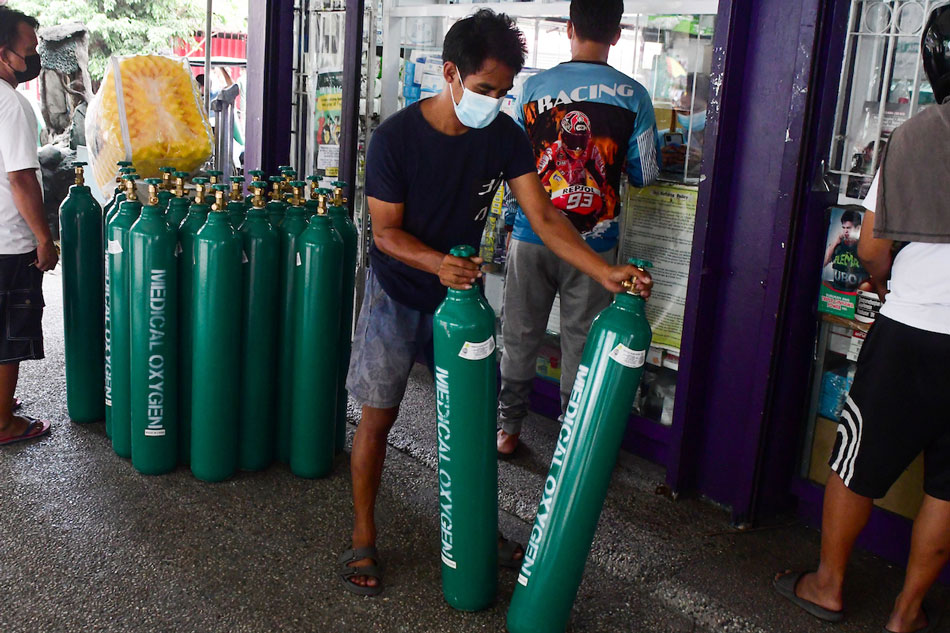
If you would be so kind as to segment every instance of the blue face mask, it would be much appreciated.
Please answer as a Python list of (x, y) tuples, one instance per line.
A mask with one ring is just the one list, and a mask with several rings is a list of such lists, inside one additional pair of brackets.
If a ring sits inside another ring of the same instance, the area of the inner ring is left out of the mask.
[(706, 123), (706, 111), (702, 111), (690, 115), (678, 114), (676, 115), (678, 124), (685, 130), (692, 132), (701, 132), (704, 130)]
[[(461, 123), (467, 127), (478, 129), (487, 127), (498, 115), (502, 106), (503, 100), (497, 99), (468, 90), (462, 85), (463, 93), (459, 102), (455, 104), (453, 84), (449, 84), (456, 115)], [(459, 73), (460, 83), (462, 77)]]

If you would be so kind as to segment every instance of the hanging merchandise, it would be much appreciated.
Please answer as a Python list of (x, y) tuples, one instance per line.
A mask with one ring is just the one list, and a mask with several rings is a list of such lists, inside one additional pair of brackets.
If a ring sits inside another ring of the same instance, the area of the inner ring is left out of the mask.
[[(339, 372), (340, 342), (335, 334), (339, 329), (341, 282), (341, 265), (343, 257), (343, 243), (327, 214), (325, 196), (320, 196), (318, 210), (297, 240), (298, 250), (293, 291), (295, 295), (292, 346), (292, 387), (290, 467), (295, 475), (307, 478), (325, 477), (332, 471), (335, 443), (337, 384), (344, 379)], [(298, 181), (295, 185), (294, 197), (299, 205), (300, 190), (296, 187), (304, 184)]]
[[(253, 182), (267, 181), (266, 172), (262, 170), (252, 170), (247, 173), (251, 176)], [(254, 194), (251, 192), (244, 198), (248, 209), (250, 209), (253, 205)], [(268, 198), (265, 194), (265, 202)]]
[(248, 209), (248, 205), (244, 201), (243, 191), (245, 179), (242, 177), (232, 177), (230, 180), (230, 199), (227, 205), (227, 211), (232, 228), (237, 230), (244, 221)]
[[(466, 290), (448, 289), (446, 298), (435, 312), (433, 319), (437, 427), (439, 464), (438, 468), (441, 538), (442, 582), (444, 598), (454, 609), (471, 611), (487, 608), (494, 602), (497, 590), (498, 541), (496, 424), (497, 396), (497, 366), (495, 358), (495, 315), (478, 286)], [(469, 259), (477, 254), (473, 247), (464, 245), (451, 248), (451, 256)]]
[(212, 186), (215, 191), (215, 203), (203, 227), (198, 231), (195, 241), (194, 294), (191, 414), (191, 470), (197, 478), (206, 481), (221, 481), (233, 475), (238, 465), (240, 354), (241, 319), (235, 318), (235, 306), (240, 306), (242, 299), (242, 238), (231, 228), (226, 211), (227, 185), (217, 184)]
[(178, 429), (177, 256), (177, 231), (169, 227), (165, 219), (159, 196), (162, 179), (146, 179), (149, 189), (148, 201), (129, 233), (129, 241), (132, 259), (131, 270), (131, 360), (130, 364), (131, 420), (131, 455), (133, 467), (142, 474), (157, 475), (172, 471), (177, 464), (179, 454)]
[(275, 432), (272, 420), (276, 391), (276, 380), (272, 370), (277, 358), (275, 343), (278, 330), (278, 286), (273, 282), (278, 276), (280, 241), (278, 233), (267, 220), (265, 206), (266, 182), (256, 181), (251, 184), (254, 202), (240, 228), (243, 245), (243, 303), (240, 414), (240, 434), (239, 465), (242, 470), (260, 470), (270, 465), (274, 458)]
[(173, 190), (174, 184), (173, 180), (176, 168), (168, 166), (164, 166), (159, 169), (162, 174), (161, 186), (158, 191), (159, 206), (165, 214), (168, 210), (170, 201), (174, 196)]
[(131, 458), (130, 346), (130, 329), (131, 321), (130, 308), (131, 258), (129, 254), (129, 231), (139, 216), (141, 209), (136, 193), (135, 174), (129, 174), (124, 177), (126, 184), (126, 198), (119, 206), (119, 210), (108, 226), (108, 240), (106, 251), (109, 257), (109, 271), (111, 314), (110, 323), (111, 339), (111, 428), (113, 449), (120, 457)]
[(279, 176), (271, 176), (269, 180), (272, 186), (272, 190), (270, 194), (270, 200), (266, 206), (268, 219), (273, 227), (277, 228), (283, 219), (286, 210), (287, 204), (283, 199), (283, 185), (284, 179)]
[(67, 407), (70, 418), (76, 422), (90, 422), (102, 420), (105, 414), (104, 393), (105, 368), (104, 363), (104, 317), (102, 209), (84, 183), (83, 162), (74, 162), (75, 180), (59, 210), (60, 224), (64, 317)]
[(173, 192), (173, 196), (168, 205), (168, 210), (165, 217), (167, 224), (177, 232), (188, 211), (191, 202), (185, 191), (185, 180), (188, 176), (187, 172), (179, 172), (174, 173), (175, 179)]
[[(510, 633), (562, 633), (566, 628), (588, 556), (635, 395), (638, 389), (652, 335), (645, 313), (645, 302), (636, 292), (632, 282), (626, 282), (627, 292), (616, 295), (614, 302), (597, 316), (591, 327), (555, 447), (551, 466), (543, 487), (541, 500), (507, 616), (507, 626)], [(629, 263), (642, 269), (650, 263), (630, 258)]]
[[(115, 195), (103, 210), (102, 245), (103, 263), (104, 333), (104, 387), (105, 431), (107, 438), (111, 439), (112, 413), (112, 391), (111, 338), (112, 334), (111, 323), (110, 272), (108, 247), (108, 224), (114, 216), (113, 211), (118, 212), (118, 206), (125, 198), (123, 176), (134, 171), (129, 167), (121, 166)], [(120, 161), (121, 165), (128, 161)]]
[(113, 57), (107, 65), (99, 90), (88, 106), (85, 122), (86, 138), (97, 183), (102, 190), (115, 175), (114, 166), (119, 159), (131, 161), (141, 176), (159, 177), (159, 167), (173, 160), (181, 170), (191, 172), (206, 162), (212, 151), (213, 134), (199, 97), (197, 85), (185, 61), (150, 55), (124, 58)]
[(195, 198), (178, 230), (179, 284), (179, 350), (180, 358), (179, 381), (180, 415), (179, 438), (179, 457), (181, 462), (185, 464), (189, 462), (191, 454), (192, 378), (194, 311), (195, 242), (198, 231), (202, 228), (209, 216), (210, 207), (204, 202), (208, 179), (204, 177), (197, 177), (192, 180), (195, 187)]
[(292, 198), (283, 220), (278, 227), (280, 237), (279, 292), (278, 302), (280, 307), (279, 326), (278, 377), (278, 409), (277, 458), (284, 463), (289, 463), (291, 454), (291, 420), (294, 350), (297, 344), (293, 336), (294, 331), (295, 299), (295, 280), (297, 264), (301, 260), (298, 251), (298, 238), (307, 226), (306, 211), (301, 205), (301, 193), (305, 183), (298, 181), (292, 181)]
[(352, 337), (354, 298), (358, 235), (358, 231), (345, 206), (346, 201), (343, 197), (343, 191), (347, 184), (341, 181), (333, 181), (333, 201), (329, 209), (329, 217), (341, 239), (343, 245), (342, 268), (342, 285), (340, 297), (340, 320), (339, 339), (341, 347), (339, 356), (338, 385), (336, 404), (336, 424), (335, 449), (338, 454), (344, 449), (346, 437), (347, 392), (345, 386), (345, 379), (349, 365)]

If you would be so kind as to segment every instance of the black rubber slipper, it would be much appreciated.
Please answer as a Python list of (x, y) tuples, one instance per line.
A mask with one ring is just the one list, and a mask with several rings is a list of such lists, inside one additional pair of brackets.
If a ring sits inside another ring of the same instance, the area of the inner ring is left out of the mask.
[(827, 609), (815, 603), (800, 597), (796, 595), (795, 590), (802, 577), (811, 572), (806, 571), (804, 572), (792, 572), (786, 573), (780, 576), (773, 581), (773, 586), (780, 595), (818, 619), (828, 622), (840, 622), (844, 617), (844, 610), (835, 611)]
[[(375, 546), (362, 547), (364, 548), (349, 549), (344, 552), (337, 561), (341, 566), (338, 572), (340, 578), (347, 590), (355, 594), (363, 596), (377, 596), (383, 591), (382, 576), (378, 564), (378, 552)], [(362, 586), (354, 583), (351, 579), (356, 576), (365, 576), (377, 579), (377, 586)], [(373, 564), (365, 566), (352, 566), (351, 564), (364, 559), (373, 559)]]

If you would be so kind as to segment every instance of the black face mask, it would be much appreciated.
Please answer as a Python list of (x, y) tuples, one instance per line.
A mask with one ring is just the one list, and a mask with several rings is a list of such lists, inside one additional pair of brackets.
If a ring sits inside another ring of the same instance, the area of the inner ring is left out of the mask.
[(35, 54), (23, 56), (15, 51), (9, 50), (15, 55), (21, 58), (26, 65), (26, 69), (22, 71), (14, 70), (14, 76), (18, 83), (24, 83), (36, 78), (39, 74), (41, 69), (41, 61), (39, 53)]

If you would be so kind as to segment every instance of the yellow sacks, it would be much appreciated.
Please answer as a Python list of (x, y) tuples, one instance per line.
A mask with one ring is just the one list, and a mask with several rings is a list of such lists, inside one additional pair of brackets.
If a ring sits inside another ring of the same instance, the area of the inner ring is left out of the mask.
[(182, 61), (160, 56), (137, 56), (125, 58), (112, 58), (99, 89), (88, 108), (86, 118), (86, 136), (95, 177), (100, 189), (108, 195), (117, 174), (116, 161), (131, 160), (140, 178), (160, 177), (159, 166), (170, 165), (182, 171), (194, 171), (211, 156), (213, 140), (212, 131), (200, 100), (197, 86), (187, 65)]

